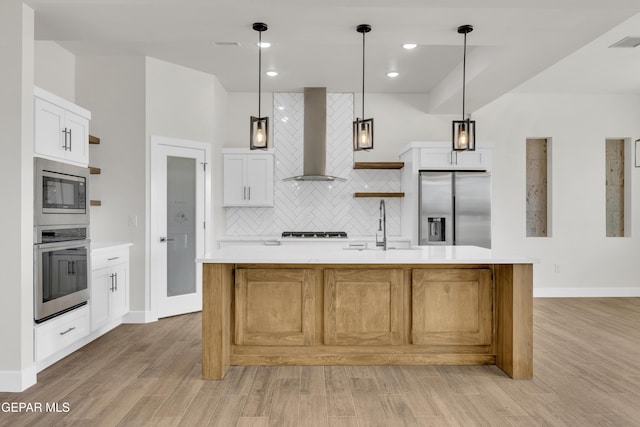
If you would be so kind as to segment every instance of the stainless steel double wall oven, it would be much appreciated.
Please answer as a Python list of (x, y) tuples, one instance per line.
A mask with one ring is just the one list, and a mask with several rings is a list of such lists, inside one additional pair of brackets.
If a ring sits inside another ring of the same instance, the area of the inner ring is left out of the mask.
[(88, 182), (89, 169), (40, 158), (34, 158), (34, 169), (35, 196), (34, 205), (34, 320), (39, 323), (87, 303), (89, 296), (89, 258), (90, 250), (89, 229)]

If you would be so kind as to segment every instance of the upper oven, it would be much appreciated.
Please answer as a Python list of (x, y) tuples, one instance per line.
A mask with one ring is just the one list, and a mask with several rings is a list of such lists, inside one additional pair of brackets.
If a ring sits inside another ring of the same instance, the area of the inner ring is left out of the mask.
[(89, 224), (89, 212), (87, 204), (89, 169), (40, 158), (35, 158), (34, 170), (35, 198), (35, 215), (34, 220), (36, 226), (49, 225), (78, 225)]

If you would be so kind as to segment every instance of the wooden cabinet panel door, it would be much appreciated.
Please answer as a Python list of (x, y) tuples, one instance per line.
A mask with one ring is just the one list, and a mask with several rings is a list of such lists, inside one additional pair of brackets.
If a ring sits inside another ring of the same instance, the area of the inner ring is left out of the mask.
[(492, 275), (490, 269), (414, 269), (412, 275), (412, 343), (420, 345), (490, 345), (492, 338)]
[(330, 345), (399, 345), (402, 341), (402, 285), (403, 275), (400, 269), (383, 270), (377, 269), (325, 269), (324, 288), (324, 343)]
[(235, 290), (235, 345), (312, 345), (315, 337), (315, 286), (313, 270), (309, 269), (236, 269)]

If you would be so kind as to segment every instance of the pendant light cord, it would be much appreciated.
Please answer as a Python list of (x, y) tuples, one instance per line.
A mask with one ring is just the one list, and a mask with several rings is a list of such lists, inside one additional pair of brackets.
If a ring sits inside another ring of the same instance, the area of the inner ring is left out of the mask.
[(258, 116), (260, 119), (261, 115), (261, 56), (262, 48), (261, 35), (262, 31), (259, 31), (259, 41), (258, 45), (259, 49), (259, 84), (258, 95), (259, 99), (258, 103), (259, 105), (258, 112)]
[(363, 38), (363, 42), (362, 63), (362, 119), (364, 122), (365, 118), (364, 110), (365, 100), (365, 47), (365, 36), (366, 32), (364, 31), (362, 32)]
[(466, 81), (466, 46), (467, 34), (465, 31), (464, 36), (464, 42), (463, 63), (463, 90), (462, 115), (462, 119), (465, 120), (465, 103)]

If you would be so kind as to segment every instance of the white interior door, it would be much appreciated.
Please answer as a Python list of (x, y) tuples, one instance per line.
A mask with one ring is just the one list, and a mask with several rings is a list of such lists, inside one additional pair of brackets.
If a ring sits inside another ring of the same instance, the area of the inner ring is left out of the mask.
[(201, 268), (195, 263), (195, 259), (204, 256), (206, 244), (206, 222), (210, 206), (209, 187), (208, 148), (200, 143), (153, 137), (152, 141), (151, 170), (151, 259), (150, 268), (152, 307), (158, 318), (202, 310), (202, 285)]

